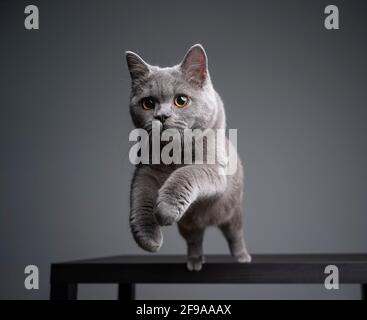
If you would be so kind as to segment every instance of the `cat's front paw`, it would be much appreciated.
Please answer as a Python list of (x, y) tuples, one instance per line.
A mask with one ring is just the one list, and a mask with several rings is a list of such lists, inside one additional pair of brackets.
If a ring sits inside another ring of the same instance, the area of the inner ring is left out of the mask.
[(172, 205), (167, 203), (163, 201), (159, 202), (158, 202), (154, 209), (153, 214), (154, 214), (159, 225), (164, 226), (171, 225), (179, 220), (180, 215), (177, 206)]
[(136, 228), (132, 228), (133, 236), (136, 242), (143, 250), (154, 253), (158, 251), (161, 247), (163, 242), (163, 236), (159, 226), (155, 226), (151, 226), (149, 231), (147, 230), (143, 230)]
[(202, 256), (198, 256), (200, 257), (188, 257), (187, 264), (187, 269), (190, 271), (200, 271), (204, 262), (204, 257)]
[(250, 255), (246, 252), (244, 252), (240, 254), (235, 256), (235, 258), (238, 262), (243, 263), (250, 263), (252, 259)]

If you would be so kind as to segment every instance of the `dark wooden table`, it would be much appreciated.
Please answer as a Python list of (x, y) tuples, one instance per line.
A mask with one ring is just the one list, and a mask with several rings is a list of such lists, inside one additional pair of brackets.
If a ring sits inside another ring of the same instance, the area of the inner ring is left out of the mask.
[(50, 299), (55, 300), (70, 300), (77, 299), (77, 285), (83, 283), (115, 283), (119, 285), (118, 299), (135, 299), (135, 284), (152, 283), (162, 283), (178, 284), (183, 283), (202, 284), (206, 283), (221, 284), (323, 284), (328, 274), (325, 274), (325, 267), (329, 265), (337, 265), (339, 272), (339, 284), (361, 284), (362, 299), (367, 299), (367, 254), (267, 254), (265, 255), (253, 255), (253, 261), (249, 264), (242, 264), (235, 262), (229, 255), (207, 255), (202, 270), (198, 272), (187, 272), (185, 263), (186, 257), (182, 255), (127, 255), (67, 262), (51, 264), (51, 290)]

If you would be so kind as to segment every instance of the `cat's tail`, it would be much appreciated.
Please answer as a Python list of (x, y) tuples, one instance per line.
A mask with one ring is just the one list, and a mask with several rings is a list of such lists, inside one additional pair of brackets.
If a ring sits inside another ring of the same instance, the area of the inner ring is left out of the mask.
[(152, 253), (157, 252), (161, 248), (163, 241), (163, 235), (161, 229), (156, 220), (153, 214), (135, 212), (131, 212), (130, 219), (130, 228), (135, 241), (142, 249)]

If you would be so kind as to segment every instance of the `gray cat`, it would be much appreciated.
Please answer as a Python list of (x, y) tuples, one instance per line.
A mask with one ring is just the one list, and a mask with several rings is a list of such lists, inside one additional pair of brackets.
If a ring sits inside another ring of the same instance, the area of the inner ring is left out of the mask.
[[(232, 175), (219, 175), (220, 163), (210, 164), (191, 164), (187, 165), (141, 164), (137, 165), (131, 185), (130, 206), (131, 204), (130, 225), (134, 239), (141, 248), (150, 252), (156, 252), (161, 247), (163, 239), (161, 227), (177, 222), (179, 231), (187, 242), (187, 269), (199, 271), (204, 261), (202, 245), (205, 228), (209, 226), (218, 226), (228, 242), (231, 253), (238, 262), (251, 262), (251, 257), (247, 251), (243, 234), (242, 217), (243, 171), (239, 158), (236, 172)], [(151, 132), (153, 121), (160, 121), (163, 128), (174, 128), (182, 131), (186, 129), (225, 129), (225, 114), (223, 104), (210, 79), (206, 54), (201, 44), (191, 47), (181, 63), (173, 67), (163, 68), (147, 64), (143, 59), (133, 52), (126, 52), (126, 58), (132, 81), (130, 103), (130, 111), (134, 125)], [(216, 150), (222, 153), (227, 150)]]

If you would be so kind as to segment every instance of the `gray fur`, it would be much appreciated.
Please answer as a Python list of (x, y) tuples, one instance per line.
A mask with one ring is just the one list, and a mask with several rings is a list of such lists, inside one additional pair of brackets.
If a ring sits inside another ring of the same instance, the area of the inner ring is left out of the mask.
[[(236, 174), (227, 176), (218, 174), (220, 163), (212, 164), (170, 165), (137, 165), (131, 187), (131, 203), (130, 224), (132, 233), (139, 246), (145, 250), (155, 252), (161, 247), (163, 238), (161, 227), (177, 222), (180, 234), (186, 239), (188, 248), (188, 259), (187, 266), (189, 270), (200, 270), (204, 261), (202, 246), (204, 230), (209, 226), (218, 226), (228, 242), (231, 253), (239, 262), (250, 262), (251, 258), (247, 251), (244, 240), (242, 220), (243, 172), (239, 158)], [(195, 45), (190, 49), (181, 63), (173, 67), (163, 68), (149, 65), (135, 53), (127, 52), (126, 57), (132, 81), (130, 104), (130, 112), (135, 126), (150, 131), (153, 120), (158, 119), (163, 115), (168, 118), (163, 122), (163, 128), (190, 129), (214, 129), (225, 128), (225, 114), (222, 100), (214, 89), (209, 75), (206, 55), (202, 45)], [(185, 94), (190, 97), (190, 105), (181, 109), (174, 106), (173, 99), (176, 94)], [(159, 102), (153, 110), (144, 110), (141, 105), (141, 99), (148, 96), (156, 98)], [(221, 154), (226, 150), (216, 150)]]

